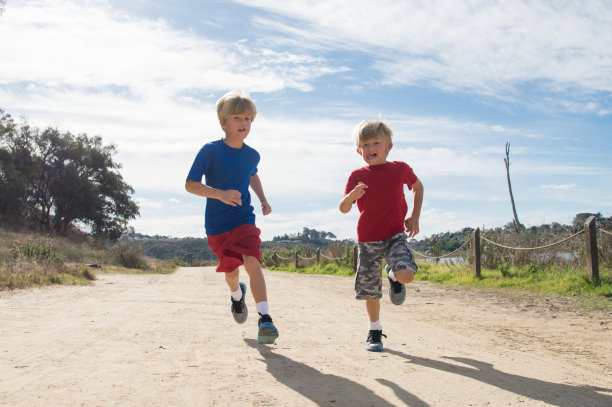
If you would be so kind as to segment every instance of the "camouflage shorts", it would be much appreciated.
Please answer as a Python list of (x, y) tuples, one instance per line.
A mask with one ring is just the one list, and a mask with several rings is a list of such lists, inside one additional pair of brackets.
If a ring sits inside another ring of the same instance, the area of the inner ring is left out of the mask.
[(416, 273), (418, 269), (408, 243), (405, 233), (401, 232), (383, 241), (369, 242), (358, 242), (358, 259), (357, 270), (355, 278), (355, 297), (358, 299), (374, 299), (382, 297), (382, 260), (384, 258), (391, 269), (395, 270), (410, 269)]

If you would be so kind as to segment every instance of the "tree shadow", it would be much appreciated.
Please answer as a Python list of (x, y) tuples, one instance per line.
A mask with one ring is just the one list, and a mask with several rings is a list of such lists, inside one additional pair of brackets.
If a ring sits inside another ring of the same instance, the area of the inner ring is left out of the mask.
[(455, 374), (461, 375), (534, 400), (542, 401), (551, 405), (562, 407), (586, 406), (593, 407), (599, 406), (606, 407), (612, 406), (612, 396), (598, 392), (612, 392), (612, 390), (593, 386), (581, 386), (548, 382), (537, 379), (503, 372), (494, 368), (492, 364), (471, 359), (458, 357), (444, 357), (450, 360), (461, 363), (462, 365), (409, 355), (399, 351), (392, 350), (387, 348), (385, 352), (404, 358), (410, 363)]
[[(267, 371), (273, 375), (277, 381), (292, 389), (320, 406), (385, 406), (393, 405), (363, 385), (342, 377), (330, 374), (325, 374), (305, 364), (291, 359), (285, 356), (274, 353), (273, 348), (258, 344), (256, 340), (250, 339), (243, 339), (247, 344), (259, 352), (267, 366)], [(418, 400), (416, 397), (404, 392), (407, 398)], [(421, 404), (415, 404), (415, 406), (428, 406), (419, 400)]]

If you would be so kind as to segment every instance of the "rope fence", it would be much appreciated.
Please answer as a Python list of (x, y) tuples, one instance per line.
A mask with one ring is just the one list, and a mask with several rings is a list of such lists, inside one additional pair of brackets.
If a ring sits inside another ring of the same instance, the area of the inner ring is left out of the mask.
[[(595, 220), (595, 216), (590, 216), (584, 224), (584, 229), (557, 242), (536, 247), (511, 247), (493, 241), (483, 236), (480, 236), (480, 231), (478, 228), (474, 231), (473, 236), (474, 275), (481, 278), (481, 240), (495, 246), (509, 250), (526, 251), (541, 250), (559, 245), (584, 234), (585, 259), (591, 282), (599, 281), (599, 266), (596, 227)], [(609, 232), (599, 229), (599, 230), (609, 234)]]
[(584, 230), (582, 230), (566, 238), (554, 243), (548, 244), (543, 246), (526, 248), (527, 247), (511, 247), (500, 244), (490, 240), (483, 236), (481, 236), (481, 239), (491, 244), (505, 249), (516, 250), (528, 251), (535, 250), (539, 250), (556, 246), (561, 244), (574, 238), (575, 237), (580, 235), (584, 233)]
[[(317, 265), (321, 262), (321, 258), (325, 259), (329, 261), (339, 261), (350, 258), (347, 255), (339, 257), (330, 257), (320, 253), (322, 249), (318, 248), (313, 256), (309, 257), (305, 257), (299, 254), (298, 249), (296, 249), (294, 253), (289, 256), (291, 257), (284, 257), (278, 254), (277, 250), (274, 250), (272, 255), (274, 263), (277, 263), (279, 259), (286, 261), (294, 261), (295, 267), (298, 268), (299, 266), (299, 260), (307, 261), (316, 260)], [(353, 249), (353, 252), (356, 253), (356, 244)], [(357, 269), (355, 265), (354, 270)], [(353, 255), (356, 257), (356, 254)]]
[[(438, 256), (433, 256), (417, 251), (413, 249), (413, 253), (418, 256), (425, 259), (436, 260), (452, 257), (471, 243), (472, 245), (472, 260), (475, 276), (481, 278), (481, 251), (482, 241), (494, 246), (508, 250), (523, 252), (541, 250), (550, 248), (561, 245), (584, 234), (584, 255), (591, 282), (599, 280), (599, 262), (598, 257), (597, 234), (598, 229), (603, 234), (612, 236), (612, 232), (596, 227), (595, 222), (595, 216), (590, 216), (584, 224), (584, 229), (573, 234), (556, 242), (534, 247), (514, 247), (499, 243), (480, 235), (480, 228), (475, 229), (473, 233), (460, 247), (449, 253)], [(288, 261), (294, 261), (296, 269), (299, 265), (299, 260), (305, 261), (316, 260), (317, 264), (321, 262), (321, 258), (330, 261), (337, 261), (348, 260), (352, 257), (353, 269), (355, 272), (357, 268), (357, 257), (358, 245), (352, 246), (352, 256), (349, 254), (339, 257), (330, 257), (320, 253), (322, 249), (318, 248), (313, 256), (307, 257), (300, 255), (297, 249), (288, 257), (284, 257), (278, 254), (276, 249), (273, 253), (273, 259), (275, 263), (279, 260)]]
[(452, 252), (439, 256), (430, 256), (412, 249), (413, 252), (417, 255), (424, 258), (428, 259), (437, 260), (439, 259), (451, 257), (462, 249), (466, 246), (472, 241), (469, 237), (461, 246)]

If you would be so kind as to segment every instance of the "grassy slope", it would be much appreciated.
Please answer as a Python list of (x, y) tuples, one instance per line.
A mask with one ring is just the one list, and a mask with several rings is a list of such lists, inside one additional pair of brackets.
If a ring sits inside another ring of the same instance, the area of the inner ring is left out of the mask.
[[(179, 264), (168, 261), (164, 262), (143, 257), (141, 249), (137, 246), (116, 246), (112, 248), (96, 242), (86, 235), (80, 234), (69, 237), (48, 236), (35, 233), (13, 231), (0, 228), (0, 289), (17, 289), (55, 284), (66, 284), (70, 285), (87, 284), (96, 279), (96, 272), (142, 272), (168, 273), (173, 272)], [(127, 259), (137, 266), (131, 268), (121, 264)]]

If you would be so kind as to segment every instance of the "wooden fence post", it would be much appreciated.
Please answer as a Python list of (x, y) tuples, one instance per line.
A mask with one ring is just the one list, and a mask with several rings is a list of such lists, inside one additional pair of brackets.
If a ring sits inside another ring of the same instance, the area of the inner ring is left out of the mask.
[(590, 216), (585, 223), (585, 227), (584, 231), (585, 235), (585, 249), (586, 265), (590, 275), (590, 281), (595, 282), (599, 280), (599, 270), (598, 259), (597, 242), (596, 231), (595, 216)]
[(353, 248), (353, 269), (356, 273), (357, 269), (357, 265), (358, 251), (358, 245), (354, 245)]
[(481, 278), (481, 273), (480, 242), (480, 232), (479, 228), (476, 228), (473, 233), (473, 244), (474, 266), (474, 274), (477, 278)]
[(297, 270), (298, 266), (298, 253), (296, 249), (295, 256), (295, 267)]
[(273, 261), (275, 266), (278, 266), (277, 252), (278, 251), (274, 250), (273, 255)]
[(319, 247), (316, 251), (316, 263), (319, 264), (320, 262), (320, 249)]

